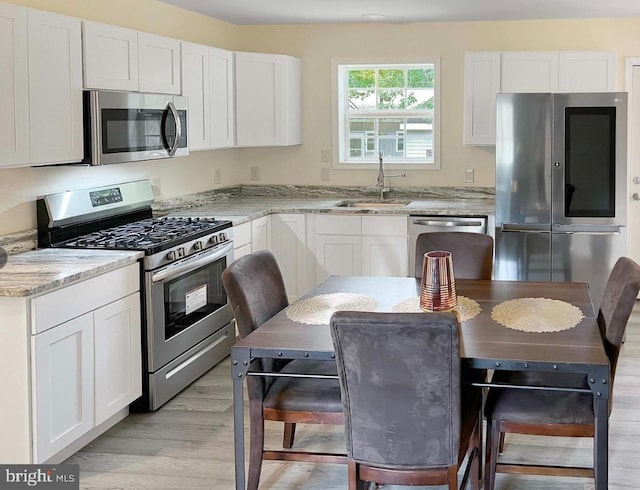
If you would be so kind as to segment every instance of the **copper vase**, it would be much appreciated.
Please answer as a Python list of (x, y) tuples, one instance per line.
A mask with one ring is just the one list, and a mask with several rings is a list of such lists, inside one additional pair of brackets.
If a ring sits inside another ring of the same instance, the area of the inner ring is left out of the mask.
[(449, 311), (457, 307), (457, 299), (452, 259), (451, 253), (447, 251), (432, 251), (424, 254), (423, 267), (420, 296), (420, 308), (424, 311), (428, 312)]

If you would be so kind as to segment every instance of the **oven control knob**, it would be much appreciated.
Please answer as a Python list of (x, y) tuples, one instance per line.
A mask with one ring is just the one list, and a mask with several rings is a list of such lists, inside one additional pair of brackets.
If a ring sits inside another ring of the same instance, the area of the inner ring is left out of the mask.
[(220, 233), (220, 242), (226, 241), (227, 239), (226, 233)]
[(183, 247), (181, 247), (177, 249), (178, 256), (180, 257), (184, 257), (186, 254), (186, 249)]
[(172, 261), (176, 260), (178, 257), (176, 251), (172, 250), (167, 253), (166, 258), (167, 260)]
[(197, 250), (201, 250), (203, 249), (203, 245), (202, 241), (196, 241), (193, 246), (194, 249)]
[(213, 235), (210, 240), (210, 243), (216, 245), (214, 244), (218, 244), (219, 240), (217, 235)]

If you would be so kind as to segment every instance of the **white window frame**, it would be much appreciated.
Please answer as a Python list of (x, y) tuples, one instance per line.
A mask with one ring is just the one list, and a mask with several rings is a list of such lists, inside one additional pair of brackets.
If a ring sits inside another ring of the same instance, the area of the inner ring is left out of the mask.
[[(342, 66), (349, 66), (403, 68), (417, 64), (432, 64), (434, 68), (434, 102), (433, 125), (433, 162), (411, 162), (395, 160), (390, 156), (385, 158), (385, 165), (390, 168), (414, 170), (436, 170), (441, 168), (441, 131), (440, 62), (440, 58), (422, 58), (424, 59), (398, 60), (362, 60), (344, 59), (332, 60), (332, 97), (333, 101), (332, 122), (332, 132), (334, 136), (334, 154), (338, 156), (334, 161), (333, 167), (337, 169), (364, 169), (369, 170), (378, 166), (377, 154), (366, 160), (357, 162), (349, 161), (349, 142), (346, 112), (342, 109), (347, 103), (346, 95), (342, 89), (346, 87), (346, 83), (340, 84), (339, 77), (347, 71)], [(400, 111), (391, 113), (386, 117), (404, 117), (411, 116), (411, 111)], [(404, 143), (406, 147), (406, 131), (405, 133)]]

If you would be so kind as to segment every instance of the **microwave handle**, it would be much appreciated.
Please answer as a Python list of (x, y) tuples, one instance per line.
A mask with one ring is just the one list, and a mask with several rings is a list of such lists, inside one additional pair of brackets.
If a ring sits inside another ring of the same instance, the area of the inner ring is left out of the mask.
[(178, 143), (182, 135), (182, 131), (180, 118), (176, 108), (173, 102), (169, 101), (167, 105), (168, 110), (170, 111), (174, 120), (176, 129), (175, 134), (173, 145), (169, 148), (168, 153), (170, 157), (174, 156), (178, 148)]

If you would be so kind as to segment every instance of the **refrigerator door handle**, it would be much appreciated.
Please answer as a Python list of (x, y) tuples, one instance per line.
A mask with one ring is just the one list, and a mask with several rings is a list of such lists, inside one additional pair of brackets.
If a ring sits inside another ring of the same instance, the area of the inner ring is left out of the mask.
[(503, 223), (501, 226), (501, 232), (538, 233), (551, 233), (550, 224), (536, 224), (514, 223)]
[(570, 234), (593, 235), (619, 235), (622, 231), (625, 225), (615, 224), (617, 225), (554, 225), (553, 230), (553, 234)]

